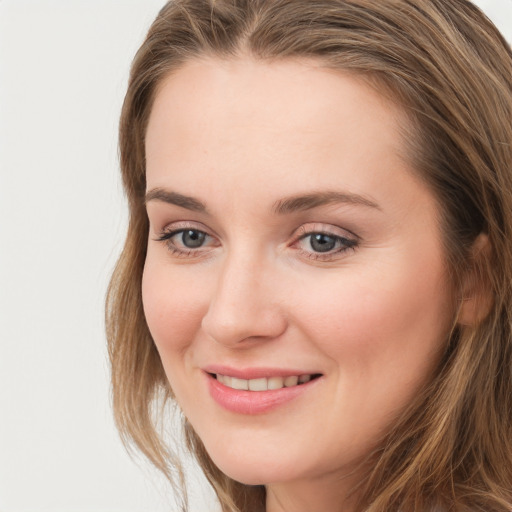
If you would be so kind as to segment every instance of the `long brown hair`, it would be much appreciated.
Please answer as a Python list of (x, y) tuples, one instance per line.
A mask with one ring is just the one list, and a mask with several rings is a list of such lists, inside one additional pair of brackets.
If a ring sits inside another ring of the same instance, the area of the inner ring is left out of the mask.
[[(492, 299), (489, 313), (472, 325), (456, 325), (446, 345), (445, 354), (429, 385), (400, 417), (369, 457), (372, 469), (357, 490), (360, 510), (379, 512), (437, 509), (454, 510), (510, 511), (512, 507), (512, 52), (495, 26), (468, 0), (176, 0), (164, 5), (134, 60), (120, 123), (120, 153), (122, 177), (129, 204), (130, 221), (125, 245), (112, 278), (107, 297), (106, 322), (112, 368), (113, 404), (117, 425), (125, 441), (131, 441), (178, 486), (184, 485), (180, 466), (158, 431), (159, 407), (173, 396), (142, 311), (141, 283), (149, 227), (144, 206), (145, 180), (145, 132), (154, 97), (162, 80), (189, 60), (206, 55), (224, 59), (245, 55), (264, 61), (293, 58), (315, 58), (327, 67), (348, 71), (365, 78), (406, 112), (412, 128), (404, 137), (411, 164), (440, 203), (447, 260), (458, 292), (457, 300), (463, 301), (462, 276), (471, 271), (489, 290)], [(191, 427), (184, 419), (186, 446), (193, 452), (219, 498), (224, 512), (264, 510), (265, 491), (263, 486), (247, 486), (231, 480), (216, 467)], [(486, 233), (492, 249), (486, 258), (476, 257), (471, 248), (480, 233)]]

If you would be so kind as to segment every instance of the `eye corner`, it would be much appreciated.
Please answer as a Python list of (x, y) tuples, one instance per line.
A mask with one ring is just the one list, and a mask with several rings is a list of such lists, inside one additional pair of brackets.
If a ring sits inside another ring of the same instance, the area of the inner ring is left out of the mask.
[(216, 237), (208, 232), (205, 228), (194, 223), (180, 221), (168, 224), (161, 229), (157, 230), (153, 239), (154, 242), (163, 244), (167, 252), (174, 258), (187, 258), (192, 260), (206, 257), (212, 250), (220, 245)]
[(324, 224), (313, 223), (303, 225), (297, 230), (294, 239), (290, 245), (293, 248), (299, 251), (301, 255), (310, 260), (330, 262), (343, 258), (347, 252), (356, 250), (360, 242), (360, 238), (349, 230), (333, 226), (328, 226)]

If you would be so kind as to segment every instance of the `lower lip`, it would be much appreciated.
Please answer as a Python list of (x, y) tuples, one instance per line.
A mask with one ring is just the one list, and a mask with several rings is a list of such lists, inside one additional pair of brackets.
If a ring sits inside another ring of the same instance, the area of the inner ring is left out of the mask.
[(229, 411), (241, 414), (250, 415), (260, 414), (271, 411), (303, 394), (308, 392), (321, 378), (316, 378), (306, 383), (286, 388), (286, 387), (277, 390), (259, 391), (236, 390), (224, 385), (215, 378), (209, 374), (206, 374), (210, 394), (215, 401), (221, 406)]

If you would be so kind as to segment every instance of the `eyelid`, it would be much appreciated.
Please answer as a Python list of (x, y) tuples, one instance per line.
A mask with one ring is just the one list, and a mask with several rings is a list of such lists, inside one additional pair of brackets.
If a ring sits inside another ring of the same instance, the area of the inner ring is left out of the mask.
[(344, 238), (358, 242), (360, 241), (360, 237), (348, 229), (337, 226), (329, 224), (313, 222), (301, 225), (295, 232), (294, 240), (296, 241), (305, 236), (315, 233), (322, 233), (338, 237)]
[(201, 231), (211, 236), (217, 236), (210, 229), (200, 222), (194, 221), (181, 220), (179, 221), (174, 221), (166, 224), (160, 229), (156, 229), (154, 230), (157, 235), (164, 233), (168, 233), (172, 231), (177, 231), (181, 230), (190, 229)]
[[(210, 251), (219, 245), (217, 237), (205, 226), (201, 223), (193, 221), (175, 221), (166, 225), (156, 233), (156, 237), (154, 241), (162, 243), (173, 258), (186, 258), (192, 260), (199, 258), (203, 259), (209, 255)], [(203, 233), (210, 241), (204, 245), (193, 248), (173, 240), (173, 238), (188, 230)]]
[[(318, 223), (303, 224), (296, 232), (290, 247), (297, 251), (303, 258), (321, 263), (321, 262), (328, 263), (336, 261), (347, 255), (347, 252), (356, 250), (360, 242), (360, 238), (351, 231), (336, 226)], [(323, 252), (315, 251), (311, 246), (311, 250), (307, 250), (301, 247), (301, 243), (309, 237), (316, 234), (320, 234), (325, 235), (336, 240), (337, 247)]]

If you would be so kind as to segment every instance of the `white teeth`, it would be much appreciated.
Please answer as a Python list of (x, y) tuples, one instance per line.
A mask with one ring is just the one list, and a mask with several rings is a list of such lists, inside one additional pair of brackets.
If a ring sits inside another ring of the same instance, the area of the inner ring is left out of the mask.
[(268, 378), (268, 389), (271, 390), (280, 389), (284, 387), (284, 378), (282, 377), (270, 377), (272, 378)]
[(233, 377), (231, 379), (231, 385), (228, 387), (239, 390), (248, 390), (249, 388), (249, 381), (244, 379), (240, 379)]
[(233, 389), (240, 390), (260, 391), (275, 390), (285, 387), (291, 387), (309, 382), (312, 378), (312, 376), (308, 374), (297, 376), (279, 377), (261, 378), (246, 380), (219, 374), (216, 375), (218, 381), (224, 385)]
[(298, 377), (296, 376), (285, 377), (284, 383), (285, 387), (289, 387), (296, 386), (298, 383)]
[(229, 387), (232, 387), (232, 377), (227, 376), (218, 374), (217, 377), (220, 382), (225, 385)]
[(265, 378), (261, 378), (259, 379), (252, 379), (248, 381), (248, 386), (249, 390), (254, 391), (265, 391), (268, 389), (267, 386), (267, 379)]

